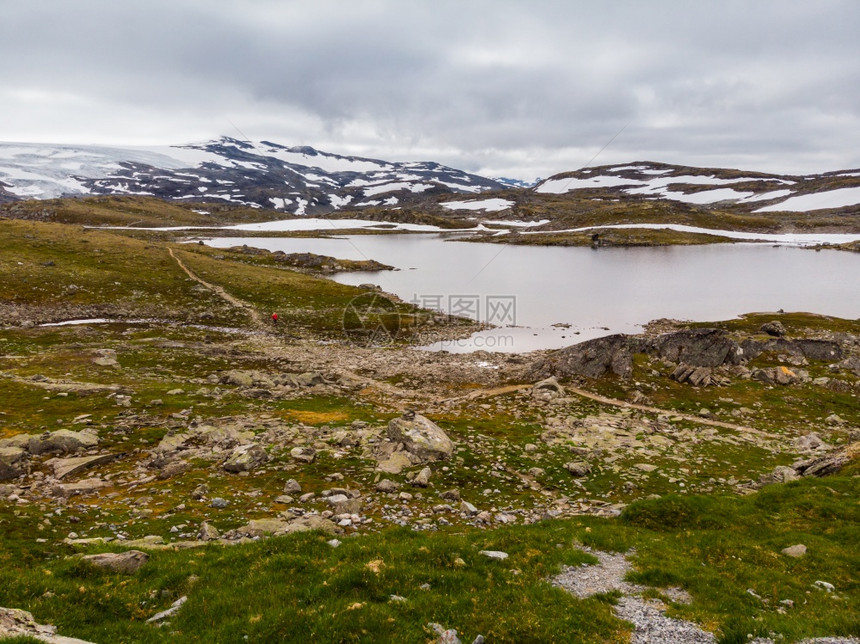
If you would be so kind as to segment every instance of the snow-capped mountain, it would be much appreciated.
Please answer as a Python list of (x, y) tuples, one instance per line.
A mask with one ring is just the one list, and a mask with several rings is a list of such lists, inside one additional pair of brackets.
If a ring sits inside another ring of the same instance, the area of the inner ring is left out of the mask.
[(535, 185), (534, 192), (541, 194), (564, 194), (584, 191), (595, 192), (617, 199), (668, 200), (714, 208), (757, 213), (778, 211), (795, 212), (852, 207), (860, 204), (860, 169), (809, 175), (780, 175), (734, 170), (697, 168), (650, 162), (637, 162), (630, 164), (587, 168), (554, 176)]
[(431, 162), (411, 162), (399, 163), (325, 153), (309, 147), (287, 147), (266, 141), (250, 142), (225, 137), (205, 144), (146, 148), (120, 148), (93, 146), (0, 143), (0, 201), (108, 194), (153, 196), (173, 200), (207, 202), (220, 201), (256, 207), (265, 207), (300, 215), (322, 213), (347, 207), (394, 206), (415, 201), (423, 196), (457, 193), (476, 193), (503, 188), (501, 183)]

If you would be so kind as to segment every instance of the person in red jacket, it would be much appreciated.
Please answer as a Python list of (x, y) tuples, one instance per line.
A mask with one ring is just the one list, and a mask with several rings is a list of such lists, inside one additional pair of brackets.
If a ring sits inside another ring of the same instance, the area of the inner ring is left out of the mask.
[(277, 325), (278, 321), (278, 314), (276, 313), (272, 313), (271, 318), (274, 325)]

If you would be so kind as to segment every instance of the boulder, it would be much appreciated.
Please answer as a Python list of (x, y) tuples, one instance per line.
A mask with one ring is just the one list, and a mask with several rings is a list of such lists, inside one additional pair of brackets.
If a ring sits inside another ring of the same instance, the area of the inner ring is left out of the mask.
[(28, 637), (52, 644), (93, 644), (92, 642), (70, 637), (58, 635), (56, 626), (38, 624), (31, 613), (20, 609), (0, 608), (0, 638)]
[(623, 378), (629, 378), (632, 373), (633, 352), (640, 346), (639, 340), (622, 334), (616, 334), (579, 343), (552, 353), (548, 356), (537, 361), (527, 370), (526, 378), (540, 378), (582, 376), (597, 378), (611, 372)]
[(235, 473), (250, 471), (254, 469), (268, 460), (268, 456), (265, 450), (261, 446), (254, 444), (248, 444), (235, 447), (222, 466), (225, 471)]
[(99, 478), (89, 478), (74, 483), (62, 484), (57, 484), (51, 489), (54, 496), (68, 499), (74, 496), (94, 494), (108, 485)]
[(763, 369), (757, 369), (752, 372), (751, 377), (756, 380), (770, 384), (788, 385), (800, 382), (801, 378), (798, 374), (784, 366), (780, 366)]
[(816, 432), (809, 432), (811, 433), (795, 438), (792, 442), (793, 446), (799, 451), (814, 451), (828, 447)]
[(26, 453), (24, 449), (17, 447), (0, 447), (0, 481), (17, 478), (26, 472)]
[(798, 544), (791, 546), (787, 547), (781, 550), (781, 553), (794, 558), (799, 558), (804, 556), (807, 552), (807, 547), (803, 544)]
[(418, 414), (408, 413), (402, 417), (393, 419), (389, 423), (387, 433), (389, 439), (394, 442), (403, 444), (405, 450), (417, 456), (423, 460), (442, 460), (450, 458), (453, 453), (454, 444), (440, 427), (425, 417)]
[(49, 452), (71, 453), (96, 447), (99, 441), (98, 437), (94, 433), (86, 431), (76, 432), (70, 430), (62, 429), (54, 432), (47, 432), (40, 436), (32, 436), (28, 443), (28, 449), (30, 453), (36, 455)]
[(432, 474), (432, 470), (428, 467), (425, 467), (410, 481), (413, 486), (425, 488), (430, 485), (430, 479)]
[(738, 344), (729, 338), (728, 334), (724, 330), (709, 328), (693, 328), (660, 335), (652, 341), (652, 346), (659, 356), (672, 362), (685, 364), (697, 367), (716, 367), (726, 363), (737, 364), (741, 359), (743, 352)]
[(712, 380), (712, 369), (709, 367), (698, 367), (686, 364), (681, 364), (671, 373), (671, 378), (680, 383), (686, 382), (694, 386), (707, 386), (711, 384)]
[(536, 391), (546, 390), (562, 395), (565, 393), (564, 389), (560, 384), (555, 377), (550, 377), (542, 380), (533, 385), (533, 390)]
[(783, 337), (787, 332), (783, 324), (779, 321), (775, 320), (763, 324), (759, 329), (761, 332), (774, 337)]
[(260, 519), (251, 521), (246, 525), (236, 529), (236, 533), (242, 536), (257, 536), (286, 534), (316, 530), (320, 530), (333, 535), (342, 532), (333, 522), (317, 515), (307, 515), (288, 521), (277, 519)]
[(380, 459), (377, 465), (377, 470), (389, 474), (400, 474), (403, 470), (403, 469), (412, 465), (412, 463), (407, 453), (401, 451), (392, 453), (386, 458)]
[(314, 448), (306, 446), (299, 446), (291, 449), (290, 453), (291, 457), (299, 461), (307, 463), (312, 463), (315, 459), (316, 451)]
[(591, 465), (584, 461), (576, 461), (574, 462), (569, 462), (564, 465), (565, 469), (572, 475), (575, 477), (584, 477), (591, 473), (592, 469)]
[(284, 494), (297, 494), (301, 493), (302, 489), (300, 484), (294, 479), (289, 479), (285, 484), (283, 490)]
[(46, 465), (50, 465), (53, 469), (54, 477), (59, 480), (76, 474), (88, 468), (108, 463), (116, 458), (116, 454), (102, 454), (100, 455), (64, 458), (54, 458), (47, 461)]
[(121, 553), (102, 553), (90, 555), (84, 555), (81, 559), (97, 567), (123, 574), (131, 574), (135, 572), (147, 562), (149, 555), (139, 550), (131, 550)]
[(213, 541), (220, 538), (220, 533), (216, 528), (207, 522), (203, 522), (197, 534), (197, 539), (200, 541)]
[(764, 475), (760, 478), (761, 484), (780, 483), (786, 483), (801, 478), (794, 468), (786, 466), (777, 466), (770, 474)]
[(375, 490), (379, 492), (388, 493), (394, 492), (401, 486), (396, 482), (389, 479), (381, 479), (375, 486)]
[(293, 378), (298, 386), (308, 387), (326, 383), (322, 375), (316, 372), (307, 372), (298, 375)]
[(820, 477), (836, 473), (849, 463), (860, 455), (860, 445), (853, 443), (832, 453), (822, 456), (813, 458), (794, 465), (795, 471), (802, 476), (813, 476)]

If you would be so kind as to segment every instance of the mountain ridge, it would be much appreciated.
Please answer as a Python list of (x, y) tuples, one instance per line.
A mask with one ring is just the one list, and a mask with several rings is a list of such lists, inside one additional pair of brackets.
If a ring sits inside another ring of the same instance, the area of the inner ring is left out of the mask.
[(323, 215), (370, 209), (428, 208), (432, 210), (482, 210), (500, 213), (499, 200), (484, 210), (479, 202), (462, 202), (463, 196), (497, 193), (508, 199), (512, 195), (568, 198), (578, 201), (618, 201), (634, 204), (659, 201), (743, 214), (821, 211), (860, 213), (860, 168), (805, 175), (790, 175), (726, 168), (701, 168), (646, 160), (592, 167), (559, 173), (531, 185), (509, 179), (491, 179), (429, 161), (396, 162), (324, 152), (309, 146), (287, 146), (265, 140), (255, 142), (223, 137), (211, 141), (173, 146), (125, 147), (24, 143), (0, 143), (0, 202), (82, 196), (149, 196), (179, 203), (217, 203), (275, 211), (288, 215)]

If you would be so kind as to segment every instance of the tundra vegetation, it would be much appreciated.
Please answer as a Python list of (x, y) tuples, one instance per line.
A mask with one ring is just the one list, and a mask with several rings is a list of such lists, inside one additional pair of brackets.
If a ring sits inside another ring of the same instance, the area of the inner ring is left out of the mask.
[[(580, 598), (552, 580), (597, 563), (599, 553), (624, 553), (631, 565), (626, 581), (668, 616), (693, 622), (727, 644), (764, 636), (784, 643), (819, 636), (860, 636), (860, 517), (858, 475), (860, 322), (799, 313), (767, 313), (704, 325), (657, 320), (644, 335), (557, 353), (456, 355), (416, 351), (414, 345), (472, 332), (475, 324), (421, 310), (368, 289), (340, 285), (317, 275), (338, 260), (294, 259), (240, 247), (225, 250), (167, 240), (156, 234), (83, 228), (92, 206), (69, 208), (64, 220), (0, 219), (0, 606), (27, 611), (63, 635), (95, 642), (302, 641), (434, 641), (451, 628), (465, 641), (625, 642), (636, 626), (615, 614), (625, 589)], [(128, 221), (134, 214), (105, 198), (94, 215), (98, 223)], [(194, 219), (184, 207), (163, 206), (171, 223)], [(55, 322), (98, 318), (98, 323), (52, 326)]]

